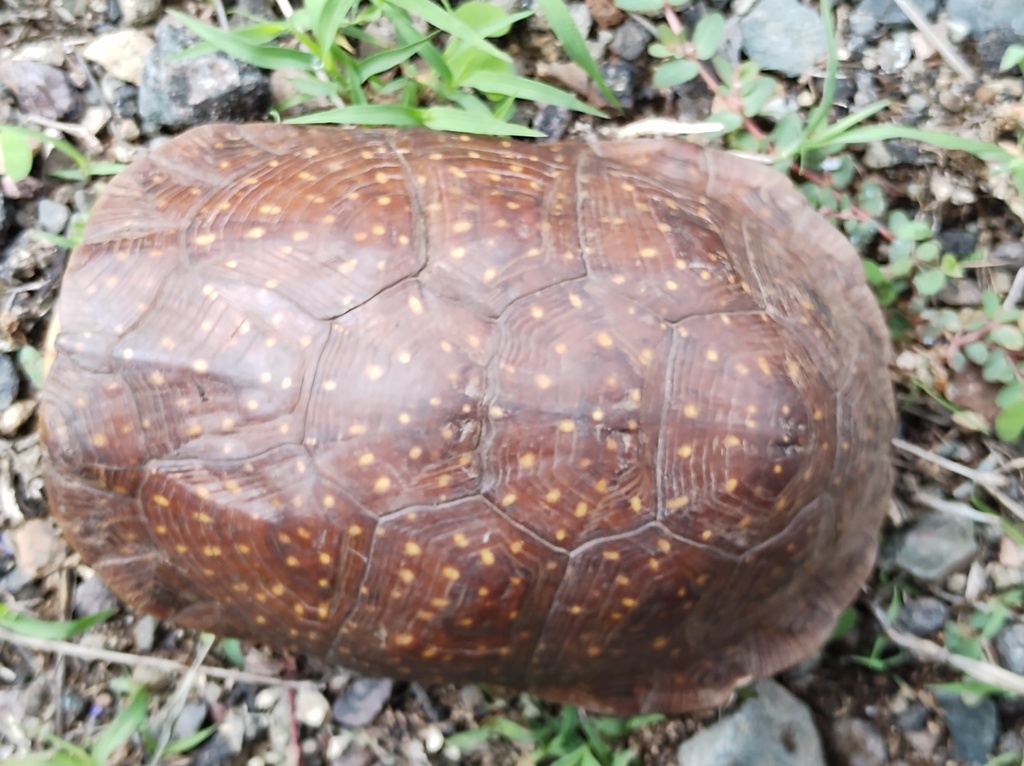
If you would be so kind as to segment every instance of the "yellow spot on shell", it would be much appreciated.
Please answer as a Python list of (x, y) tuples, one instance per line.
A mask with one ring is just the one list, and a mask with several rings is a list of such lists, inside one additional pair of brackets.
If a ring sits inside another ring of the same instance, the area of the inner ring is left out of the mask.
[(616, 561), (620, 560), (621, 556), (620, 552), (614, 551), (605, 551), (601, 554), (605, 560), (612, 561)]
[(401, 646), (404, 647), (409, 646), (414, 643), (414, 637), (410, 634), (400, 634), (395, 637), (394, 642), (397, 646)]
[(447, 566), (442, 568), (441, 572), (444, 577), (449, 580), (454, 581), (459, 579), (460, 575), (459, 571), (453, 567)]
[(399, 569), (399, 577), (403, 583), (407, 584), (411, 584), (415, 579), (415, 575), (412, 570), (405, 568)]
[(422, 551), (421, 547), (417, 543), (412, 541), (407, 541), (404, 546), (404, 551), (406, 555), (414, 557), (420, 555)]
[(479, 554), (481, 560), (484, 565), (489, 566), (494, 564), (496, 559), (492, 551), (486, 548), (481, 550)]
[(381, 476), (374, 482), (373, 489), (378, 494), (387, 492), (390, 488), (391, 484), (390, 478), (386, 476)]
[(423, 313), (423, 306), (422, 302), (418, 297), (414, 296), (410, 296), (408, 300), (408, 304), (413, 313), (418, 315)]
[(597, 334), (596, 338), (598, 345), (606, 348), (610, 347), (614, 345), (614, 341), (610, 334), (606, 331), (602, 331)]
[(678, 510), (688, 505), (690, 501), (688, 496), (683, 495), (672, 498), (666, 502), (666, 507), (670, 510)]
[(694, 451), (692, 445), (681, 445), (677, 450), (677, 454), (680, 458), (684, 459), (688, 459), (692, 456)]
[(170, 505), (170, 500), (165, 496), (160, 494), (156, 494), (152, 496), (153, 502), (157, 505), (165, 508)]
[(727, 492), (734, 492), (738, 486), (738, 479), (734, 478), (729, 478), (726, 483), (725, 487)]
[(528, 469), (533, 467), (536, 463), (536, 455), (533, 453), (525, 453), (519, 457), (519, 467)]
[(692, 403), (689, 403), (683, 406), (683, 413), (686, 418), (691, 419), (696, 419), (699, 413), (696, 405)]

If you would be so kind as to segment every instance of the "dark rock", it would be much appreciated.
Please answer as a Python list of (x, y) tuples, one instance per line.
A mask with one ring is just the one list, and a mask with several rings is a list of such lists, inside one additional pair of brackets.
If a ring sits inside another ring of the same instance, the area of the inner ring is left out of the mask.
[(917, 636), (924, 637), (930, 636), (943, 628), (948, 618), (949, 609), (946, 603), (937, 598), (928, 596), (909, 600), (901, 609), (896, 622), (899, 628)]
[(62, 69), (38, 62), (23, 60), (12, 60), (0, 63), (0, 80), (13, 94), (21, 110), (27, 113), (41, 116), (53, 120), (76, 120), (82, 111), (82, 103), (79, 92), (72, 86), (66, 74)]
[(970, 763), (985, 763), (995, 746), (999, 730), (998, 712), (995, 703), (991, 698), (983, 697), (974, 705), (967, 704), (959, 693), (941, 691), (936, 693), (936, 699), (944, 714), (951, 741), (950, 751), (953, 758)]
[(938, 235), (938, 239), (944, 251), (954, 254), (959, 258), (964, 258), (971, 254), (977, 246), (978, 238), (977, 232), (962, 230), (943, 230)]
[(637, 68), (628, 62), (621, 61), (612, 63), (605, 63), (600, 68), (601, 73), (609, 87), (617, 97), (623, 110), (633, 109), (638, 78)]
[(572, 118), (571, 111), (566, 108), (547, 104), (538, 110), (532, 121), (532, 127), (546, 135), (548, 140), (554, 141), (559, 140), (565, 135)]
[(60, 708), (67, 720), (77, 720), (82, 716), (87, 707), (87, 701), (76, 689), (65, 689), (60, 696)]
[(349, 684), (334, 702), (331, 709), (334, 721), (344, 726), (361, 727), (369, 725), (376, 717), (390, 698), (393, 688), (393, 681), (389, 679), (359, 678)]
[(983, 71), (988, 73), (995, 74), (999, 73), (1002, 59), (1008, 47), (1014, 44), (1020, 44), (1024, 41), (1021, 34), (1010, 29), (999, 28), (978, 35), (975, 44), (975, 51)]
[(929, 715), (929, 711), (925, 706), (919, 703), (913, 703), (906, 710), (899, 714), (897, 721), (898, 726), (905, 731), (919, 731), (925, 728)]
[(161, 126), (178, 129), (206, 122), (251, 120), (263, 116), (270, 104), (269, 76), (255, 67), (241, 63), (221, 53), (186, 59), (173, 59), (176, 55), (196, 43), (196, 38), (188, 30), (168, 20), (163, 20), (155, 28), (154, 35), (156, 44), (147, 57), (139, 94), (139, 114), (147, 127)]

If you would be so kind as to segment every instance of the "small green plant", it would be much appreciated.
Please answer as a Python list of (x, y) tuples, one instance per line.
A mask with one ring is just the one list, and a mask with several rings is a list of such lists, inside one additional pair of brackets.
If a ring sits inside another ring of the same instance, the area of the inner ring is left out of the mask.
[(1010, 45), (1004, 53), (1000, 65), (1000, 70), (1005, 71), (1017, 66), (1024, 77), (1024, 45)]
[[(43, 733), (43, 738), (51, 748), (47, 751), (20, 756), (4, 762), (10, 766), (40, 766), (45, 763), (54, 766), (106, 766), (112, 762), (111, 756), (133, 736), (138, 736), (140, 744), (148, 753), (170, 755), (188, 752), (207, 738), (215, 730), (214, 726), (207, 727), (186, 738), (172, 742), (161, 748), (156, 737), (148, 725), (149, 696), (144, 689), (125, 679), (117, 679), (110, 684), (112, 691), (121, 692), (126, 699), (115, 716), (92, 738), (88, 746), (78, 745), (49, 733)], [(42, 620), (12, 612), (8, 606), (0, 603), (0, 627), (17, 634), (32, 638), (58, 641), (67, 640), (109, 619), (117, 610), (108, 610), (75, 620), (59, 621)]]
[(30, 176), (34, 162), (33, 142), (37, 144), (48, 144), (74, 162), (75, 168), (52, 171), (53, 176), (67, 180), (86, 181), (95, 176), (114, 175), (124, 167), (121, 163), (93, 162), (70, 142), (41, 131), (10, 125), (0, 125), (0, 162), (4, 169), (4, 174), (17, 183)]
[[(490, 40), (506, 36), (514, 24), (532, 15), (532, 11), (510, 13), (488, 3), (471, 0), (452, 10), (447, 4), (421, 0), (372, 0), (364, 5), (351, 0), (312, 0), (283, 20), (259, 22), (227, 32), (174, 11), (168, 11), (207, 43), (192, 50), (194, 54), (216, 49), (263, 69), (296, 71), (294, 83), (300, 94), (287, 107), (324, 98), (336, 106), (287, 120), (299, 123), (319, 122), (428, 128), (498, 135), (540, 136), (536, 130), (510, 122), (518, 99), (528, 99), (602, 117), (603, 113), (563, 90), (516, 74), (511, 58)], [(597, 81), (611, 104), (615, 105), (614, 95), (604, 86), (598, 70), (561, 0), (541, 0), (539, 4), (566, 51)], [(382, 45), (366, 32), (368, 24), (385, 19), (394, 27), (398, 45)], [(359, 59), (354, 43), (370, 44), (380, 49)], [(435, 30), (424, 34), (416, 30), (414, 16), (423, 19)]]
[(646, 715), (623, 718), (607, 716), (592, 716), (572, 706), (563, 706), (555, 716), (542, 711), (525, 726), (499, 715), (483, 723), (479, 728), (458, 733), (446, 739), (449, 745), (465, 750), (495, 737), (502, 737), (511, 741), (533, 746), (529, 756), (533, 762), (550, 766), (627, 766), (636, 762), (636, 752), (622, 746), (623, 742), (632, 732), (663, 719), (662, 715)]
[(10, 766), (106, 766), (114, 762), (113, 755), (133, 737), (139, 737), (139, 743), (147, 753), (155, 753), (154, 763), (159, 757), (187, 753), (207, 739), (215, 730), (216, 726), (209, 726), (188, 737), (170, 743), (157, 752), (157, 742), (148, 725), (149, 696), (145, 689), (128, 681), (117, 681), (110, 685), (115, 690), (123, 690), (125, 698), (116, 715), (93, 737), (88, 745), (84, 747), (53, 735), (47, 735), (46, 740), (51, 747), (49, 751), (21, 756), (5, 761)]

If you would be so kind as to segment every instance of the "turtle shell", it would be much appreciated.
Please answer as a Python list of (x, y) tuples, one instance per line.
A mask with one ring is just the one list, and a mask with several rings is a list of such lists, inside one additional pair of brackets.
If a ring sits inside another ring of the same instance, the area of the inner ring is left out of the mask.
[(870, 571), (892, 483), (887, 446), (895, 425), (886, 329), (852, 246), (776, 171), (680, 141), (531, 144), (431, 132), (260, 125), (195, 128), (152, 151), (109, 184), (70, 260), (57, 309), (61, 328), (40, 408), (51, 508), (71, 543), (128, 605), (176, 623), (323, 658), (361, 672), (433, 682), (490, 682), (607, 712), (676, 711), (720, 704), (737, 685), (791, 666), (821, 644)]

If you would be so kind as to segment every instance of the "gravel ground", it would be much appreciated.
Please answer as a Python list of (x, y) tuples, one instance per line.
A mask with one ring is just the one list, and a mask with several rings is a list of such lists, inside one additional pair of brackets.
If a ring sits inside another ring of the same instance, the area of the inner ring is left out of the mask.
[[(628, 740), (644, 764), (897, 764), (1024, 763), (1024, 704), (1019, 696), (963, 686), (963, 663), (947, 658), (946, 647), (966, 652), (978, 677), (1006, 689), (1024, 690), (1024, 624), (1021, 620), (1024, 549), (1006, 527), (1021, 520), (1021, 451), (978, 432), (976, 424), (994, 416), (994, 388), (977, 374), (937, 375), (939, 346), (898, 337), (893, 373), (902, 415), (900, 439), (892, 456), (900, 472), (877, 573), (863, 591), (851, 629), (816, 656), (725, 710), (667, 719), (635, 731)], [(165, 763), (522, 764), (525, 747), (497, 738), (459, 752), (446, 737), (503, 717), (523, 723), (552, 710), (528, 698), (480, 688), (425, 688), (397, 681), (358, 678), (346, 671), (248, 646), (213, 646), (200, 673), (188, 669), (206, 647), (199, 636), (123, 611), (69, 644), (56, 637), (27, 639), (0, 628), (0, 761), (40, 742), (42, 730), (87, 745), (124, 705), (116, 683), (129, 677), (149, 690), (148, 722), (154, 731), (172, 727), (175, 740), (215, 723), (217, 732), (189, 754), (167, 757)], [(165, 17), (159, 0), (109, 2), (8, 0), (0, 8), (0, 124), (55, 129), (94, 159), (128, 162), (150, 141), (202, 121), (259, 119), (290, 83), (223, 57), (174, 59), (189, 39)], [(32, 176), (17, 182), (3, 176), (0, 215), (0, 448), (0, 593), (11, 612), (53, 620), (120, 608), (116, 600), (67, 547), (47, 516), (34, 416), (38, 360), (67, 252), (32, 231), (66, 236), (81, 224), (103, 181), (64, 182), (48, 174), (69, 162), (42, 146)], [(990, 139), (1024, 133), (1024, 79), (997, 70), (1007, 45), (1024, 42), (1021, 0), (916, 0), (938, 44), (887, 0), (863, 0), (838, 6), (841, 77), (837, 104), (846, 109), (890, 98), (889, 120)], [(891, 200), (930, 221), (945, 250), (963, 255), (980, 248), (985, 265), (951, 281), (931, 305), (955, 309), (977, 305), (986, 287), (1005, 297), (1024, 267), (1024, 202), (974, 159), (899, 140), (855, 148), (857, 178), (878, 180)], [(714, 99), (699, 81), (666, 92), (650, 86), (649, 23), (597, 0), (572, 5), (573, 16), (627, 113), (608, 122), (529, 104), (518, 117), (558, 138), (609, 134), (644, 119), (690, 124), (707, 118)], [(781, 78), (780, 107), (809, 106), (818, 92), (825, 43), (815, 8), (793, 0), (707, 0), (680, 13), (688, 25), (710, 9), (726, 14), (726, 43)], [(546, 25), (530, 19), (505, 41), (524, 72), (573, 89), (581, 84), (577, 71), (561, 62)], [(109, 763), (143, 763), (137, 736), (111, 754)], [(926, 394), (929, 384), (973, 416), (953, 416)], [(981, 497), (995, 512), (982, 515), (969, 504)]]

